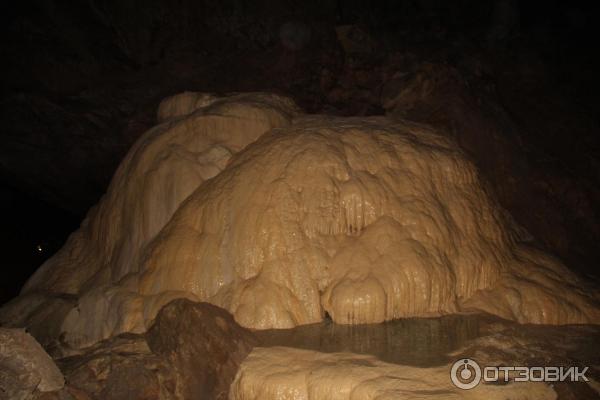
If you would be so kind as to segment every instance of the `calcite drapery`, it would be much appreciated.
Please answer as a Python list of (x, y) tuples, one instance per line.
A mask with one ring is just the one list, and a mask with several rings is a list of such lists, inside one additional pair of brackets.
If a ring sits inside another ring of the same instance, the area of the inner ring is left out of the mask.
[(477, 309), (522, 322), (562, 324), (600, 322), (596, 295), (561, 263), (523, 243), (521, 230), (489, 194), (472, 164), (452, 142), (419, 125), (380, 118), (348, 118), (302, 115), (290, 99), (268, 94), (236, 94), (224, 98), (188, 93), (166, 100), (160, 107), (160, 120), (166, 121), (143, 135), (120, 166), (104, 198), (59, 253), (42, 266), (26, 285), (21, 296), (1, 310), (0, 320), (14, 319), (13, 324), (27, 325), (40, 311), (40, 296), (51, 299), (66, 293), (77, 297), (77, 304), (58, 321), (67, 343), (78, 348), (125, 331), (144, 332), (162, 305), (179, 296), (209, 302), (228, 309), (239, 323), (250, 328), (282, 328), (321, 321), (326, 312), (338, 323), (370, 323), (410, 316), (429, 316)]

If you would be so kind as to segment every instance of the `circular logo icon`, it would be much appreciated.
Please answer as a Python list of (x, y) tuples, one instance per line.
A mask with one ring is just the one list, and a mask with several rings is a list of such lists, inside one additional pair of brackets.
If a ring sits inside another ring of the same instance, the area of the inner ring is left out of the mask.
[(460, 389), (468, 390), (474, 388), (480, 383), (482, 375), (481, 369), (477, 362), (471, 359), (466, 358), (466, 359), (457, 360), (453, 365), (450, 373), (453, 384)]

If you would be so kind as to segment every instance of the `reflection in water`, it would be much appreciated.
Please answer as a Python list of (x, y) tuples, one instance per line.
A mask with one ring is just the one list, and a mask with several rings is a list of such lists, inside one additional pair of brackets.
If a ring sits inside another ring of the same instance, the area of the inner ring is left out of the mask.
[(481, 315), (451, 315), (437, 318), (414, 318), (397, 320), (379, 324), (353, 325), (338, 325), (328, 321), (316, 324), (299, 326), (291, 329), (273, 329), (255, 332), (264, 347), (285, 346), (327, 352), (347, 352), (371, 354), (386, 362), (424, 367), (443, 365), (450, 360), (445, 354), (458, 348), (467, 341), (480, 336)]

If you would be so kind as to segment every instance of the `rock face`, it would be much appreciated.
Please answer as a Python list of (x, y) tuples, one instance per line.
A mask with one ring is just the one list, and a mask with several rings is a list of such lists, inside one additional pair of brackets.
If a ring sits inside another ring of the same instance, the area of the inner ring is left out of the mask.
[(556, 392), (544, 382), (522, 382), (503, 385), (480, 385), (470, 390), (463, 390), (453, 386), (449, 378), (450, 366), (431, 368), (420, 368), (384, 363), (371, 356), (346, 353), (325, 353), (281, 347), (273, 348), (256, 348), (242, 365), (231, 388), (230, 400), (273, 400), (283, 398), (293, 400), (307, 399), (314, 400), (365, 400), (440, 399), (481, 399), (548, 400), (557, 398)]
[(68, 383), (67, 390), (72, 393), (76, 393), (84, 398), (113, 400), (122, 399), (168, 400), (175, 399), (177, 376), (169, 364), (163, 358), (152, 353), (147, 344), (143, 335), (128, 334), (119, 336), (99, 343), (85, 350), (83, 354), (68, 357), (56, 360), (64, 374)]
[(411, 123), (380, 118), (346, 118), (301, 115), (289, 99), (267, 94), (241, 94), (219, 99), (189, 93), (162, 103), (160, 119), (168, 121), (147, 132), (128, 154), (116, 174), (106, 196), (58, 254), (41, 267), (25, 286), (22, 296), (0, 312), (2, 323), (18, 308), (22, 317), (10, 323), (23, 324), (38, 312), (28, 306), (28, 296), (78, 296), (77, 306), (58, 319), (64, 341), (72, 347), (83, 347), (122, 332), (145, 332), (161, 307), (178, 296), (208, 302), (229, 310), (241, 325), (253, 328), (284, 328), (321, 321), (327, 313), (335, 322), (347, 324), (374, 323), (395, 318), (438, 315), (475, 309), (525, 323), (562, 324), (600, 322), (596, 294), (557, 260), (523, 243), (525, 235), (487, 191), (476, 170), (455, 144), (425, 127)]
[(17, 329), (8, 329), (0, 328), (0, 399), (29, 399), (35, 391), (42, 392), (49, 392), (59, 390), (64, 386), (64, 377), (54, 362), (35, 339), (23, 330)]
[(257, 341), (251, 332), (239, 326), (226, 311), (206, 303), (195, 303), (181, 298), (168, 304), (158, 314), (155, 322), (146, 335), (122, 335), (100, 343), (85, 350), (82, 354), (61, 359), (59, 363), (69, 383), (69, 389), (85, 393), (91, 398), (112, 400), (139, 399), (171, 400), (178, 399), (226, 399), (232, 382), (239, 366)]

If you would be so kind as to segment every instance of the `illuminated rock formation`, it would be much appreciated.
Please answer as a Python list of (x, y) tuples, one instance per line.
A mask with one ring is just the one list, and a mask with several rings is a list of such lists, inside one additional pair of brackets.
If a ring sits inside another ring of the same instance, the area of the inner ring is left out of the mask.
[(211, 104), (219, 99), (211, 94), (194, 92), (185, 92), (167, 98), (161, 101), (158, 108), (157, 115), (157, 119), (159, 123), (164, 122), (188, 115), (197, 110), (211, 105)]
[(124, 331), (144, 332), (162, 305), (178, 296), (210, 302), (229, 310), (241, 325), (253, 328), (282, 328), (321, 321), (326, 313), (337, 323), (373, 323), (410, 316), (433, 316), (467, 310), (482, 310), (521, 322), (562, 324), (600, 322), (596, 296), (559, 262), (521, 243), (521, 230), (486, 191), (473, 166), (453, 143), (422, 126), (380, 118), (343, 118), (300, 115), (291, 100), (267, 94), (244, 94), (222, 98), (186, 93), (162, 102), (159, 119), (167, 121), (146, 133), (131, 150), (119, 168), (106, 195), (67, 244), (28, 281), (22, 295), (0, 313), (1, 322), (20, 309), (17, 324), (25, 325), (38, 311), (26, 307), (32, 296), (76, 295), (79, 303), (59, 321), (66, 342), (77, 348)]

